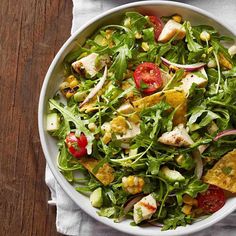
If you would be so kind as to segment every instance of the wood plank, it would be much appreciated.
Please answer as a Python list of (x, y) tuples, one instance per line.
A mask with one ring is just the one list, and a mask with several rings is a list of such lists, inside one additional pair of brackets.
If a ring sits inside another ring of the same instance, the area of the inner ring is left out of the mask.
[(0, 79), (1, 83), (0, 90), (1, 97), (0, 102), (0, 129), (1, 133), (0, 138), (0, 186), (0, 220), (2, 228), (1, 235), (60, 235), (56, 233), (55, 222), (55, 209), (46, 205), (50, 195), (44, 180), (45, 160), (41, 148), (38, 134), (37, 123), (37, 111), (39, 95), (43, 80), (46, 73), (47, 69), (56, 53), (68, 37), (70, 33), (72, 14), (72, 2), (67, 0), (43, 0), (45, 1), (31, 0), (25, 1), (1, 0), (0, 19)]

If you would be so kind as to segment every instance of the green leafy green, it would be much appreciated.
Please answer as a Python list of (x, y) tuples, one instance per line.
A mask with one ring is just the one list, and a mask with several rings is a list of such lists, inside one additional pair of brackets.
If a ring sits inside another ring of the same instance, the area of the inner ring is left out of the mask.
[(186, 32), (186, 39), (188, 50), (191, 52), (197, 52), (201, 50), (202, 50), (202, 46), (198, 43), (194, 41), (195, 38), (193, 34), (192, 29), (190, 22), (189, 23), (188, 21), (184, 23), (184, 25)]

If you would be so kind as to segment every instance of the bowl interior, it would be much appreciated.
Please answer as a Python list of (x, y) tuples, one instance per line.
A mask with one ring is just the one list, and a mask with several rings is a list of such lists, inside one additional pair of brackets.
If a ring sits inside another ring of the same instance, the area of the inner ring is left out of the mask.
[(47, 103), (48, 101), (58, 89), (58, 87), (62, 80), (63, 74), (62, 62), (64, 58), (72, 49), (76, 47), (76, 42), (78, 42), (82, 45), (88, 37), (92, 35), (97, 29), (106, 24), (118, 23), (124, 12), (131, 11), (137, 11), (144, 14), (163, 16), (170, 15), (177, 13), (183, 16), (184, 19), (190, 21), (194, 25), (206, 24), (214, 27), (223, 34), (234, 36), (233, 34), (227, 27), (216, 20), (206, 12), (194, 7), (189, 6), (181, 3), (169, 2), (154, 2), (148, 1), (129, 4), (113, 9), (95, 18), (83, 27), (78, 30), (75, 34), (70, 37), (57, 54), (52, 63), (45, 78), (40, 97), (39, 106), (39, 127), (40, 137), (44, 153), (49, 166), (58, 182), (73, 200), (85, 211), (94, 218), (102, 222), (119, 230), (136, 235), (181, 235), (198, 231), (209, 226), (223, 218), (235, 209), (236, 203), (236, 198), (227, 199), (227, 202), (223, 208), (211, 216), (206, 219), (184, 227), (180, 227), (173, 231), (162, 231), (158, 228), (154, 227), (143, 228), (130, 226), (129, 221), (127, 220), (118, 224), (109, 219), (97, 216), (96, 209), (91, 206), (88, 198), (77, 192), (74, 189), (65, 179), (59, 171), (56, 164), (56, 158), (58, 150), (56, 144), (56, 140), (49, 135), (45, 129), (46, 125)]

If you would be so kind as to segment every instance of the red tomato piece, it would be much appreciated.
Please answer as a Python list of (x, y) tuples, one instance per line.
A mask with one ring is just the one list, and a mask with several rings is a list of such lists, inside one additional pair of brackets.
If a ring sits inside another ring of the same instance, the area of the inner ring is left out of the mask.
[(142, 90), (145, 94), (149, 94), (153, 93), (159, 89), (162, 85), (163, 81), (162, 81), (160, 69), (153, 63), (147, 62), (145, 62), (139, 65), (138, 65), (134, 72), (134, 78), (136, 86), (139, 90)]
[(210, 185), (207, 191), (203, 193), (199, 193), (197, 197), (198, 203), (198, 207), (204, 210), (205, 213), (213, 213), (217, 211), (224, 206), (226, 200), (225, 197), (224, 191), (220, 188), (216, 186), (212, 185)]
[(79, 158), (84, 156), (87, 155), (87, 151), (86, 147), (88, 143), (87, 140), (86, 136), (82, 133), (79, 138), (74, 135), (76, 134), (72, 132), (68, 134), (65, 141), (67, 145), (68, 149), (68, 150), (74, 157)]
[(156, 16), (148, 16), (151, 23), (153, 24), (155, 36), (156, 41), (158, 41), (159, 36), (161, 33), (163, 28), (162, 21)]

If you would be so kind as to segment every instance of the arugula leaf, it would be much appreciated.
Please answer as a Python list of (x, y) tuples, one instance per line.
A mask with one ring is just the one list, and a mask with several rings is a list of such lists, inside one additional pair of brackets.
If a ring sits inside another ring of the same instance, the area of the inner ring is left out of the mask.
[(232, 64), (233, 64), (232, 59), (228, 52), (228, 49), (225, 47), (223, 45), (218, 39), (214, 38), (213, 37), (210, 41), (211, 45), (213, 46), (214, 50), (217, 54), (220, 53), (222, 53), (225, 58)]
[(191, 216), (186, 216), (183, 212), (182, 214), (181, 209), (177, 208), (173, 211), (174, 212), (169, 213), (164, 221), (164, 225), (161, 230), (163, 231), (171, 229), (176, 229), (178, 225), (179, 226), (184, 226), (192, 222)]
[(64, 119), (60, 122), (60, 125), (58, 129), (58, 130), (55, 131), (50, 133), (52, 136), (59, 138), (57, 139), (64, 139), (66, 136), (70, 131), (70, 126), (68, 121)]
[(232, 77), (236, 77), (236, 66), (235, 66), (230, 70), (224, 71), (222, 72), (225, 77), (227, 78)]
[(114, 207), (108, 207), (106, 208), (101, 208), (100, 211), (97, 212), (99, 216), (107, 217), (109, 218), (115, 215), (116, 211), (116, 208)]
[[(212, 121), (221, 117), (217, 114), (209, 110), (206, 110), (205, 107), (201, 106), (197, 106), (199, 107), (195, 107), (191, 112), (191, 115), (189, 119), (187, 124), (191, 131), (194, 131), (206, 126)], [(200, 120), (200, 122), (197, 121)]]
[(144, 41), (150, 43), (148, 44), (153, 44), (155, 42), (155, 38), (153, 26), (152, 28), (148, 28), (143, 30), (143, 39)]
[(196, 197), (198, 193), (206, 191), (208, 187), (208, 184), (203, 183), (201, 180), (197, 179), (194, 177), (190, 178), (188, 178), (185, 183), (182, 187), (182, 190), (180, 190), (176, 192), (176, 196), (178, 204), (178, 205), (182, 205), (182, 200), (183, 202), (182, 196), (185, 194), (187, 194), (194, 198)]
[(159, 132), (161, 127), (160, 123), (161, 123), (163, 113), (172, 107), (168, 104), (163, 101), (162, 101), (157, 104), (151, 107), (144, 109), (141, 113), (141, 118), (143, 122), (141, 122), (141, 134), (148, 134), (149, 138), (152, 140), (157, 136)]
[(126, 72), (127, 66), (127, 58), (130, 58), (131, 56), (130, 51), (127, 45), (125, 43), (125, 45), (119, 48), (116, 52), (118, 52), (118, 54), (115, 59), (115, 60), (110, 68), (110, 70), (114, 72), (116, 81), (117, 80), (122, 80), (125, 72)]
[(126, 15), (126, 17), (130, 19), (130, 29), (135, 32), (141, 32), (141, 31), (144, 27), (146, 25), (149, 23), (146, 17), (141, 14), (137, 12), (128, 12), (124, 15)]
[(161, 163), (162, 163), (162, 159), (161, 161), (160, 159), (156, 157), (157, 158), (150, 156), (148, 156), (148, 168), (147, 172), (152, 174), (153, 175), (157, 175), (159, 171)]
[(196, 179), (192, 179), (185, 188), (186, 189), (182, 192), (189, 195), (194, 198), (198, 195), (197, 194), (201, 192), (205, 192), (208, 188), (208, 184), (203, 183), (201, 180)]
[(76, 128), (79, 133), (82, 132), (84, 133), (88, 141), (87, 150), (88, 154), (91, 154), (92, 150), (92, 141), (94, 140), (94, 136), (85, 126), (83, 122), (80, 118), (79, 116), (75, 116), (73, 112), (71, 112), (68, 108), (64, 107), (63, 107), (56, 101), (52, 99), (50, 99), (49, 102), (50, 108), (51, 110), (55, 109), (59, 111), (62, 115), (64, 117), (65, 123), (67, 125), (67, 129), (68, 127), (69, 122), (72, 122), (76, 127)]
[(188, 21), (184, 23), (184, 25), (186, 32), (186, 39), (188, 50), (191, 52), (197, 52), (201, 50), (202, 48), (202, 46), (198, 43), (194, 41), (195, 37), (193, 35), (192, 28), (190, 22), (189, 23)]
[(180, 69), (178, 70), (177, 70), (174, 76), (171, 77), (173, 78), (171, 78), (163, 89), (163, 91), (164, 91), (177, 87), (181, 84), (181, 80), (183, 79), (184, 73), (184, 69)]

